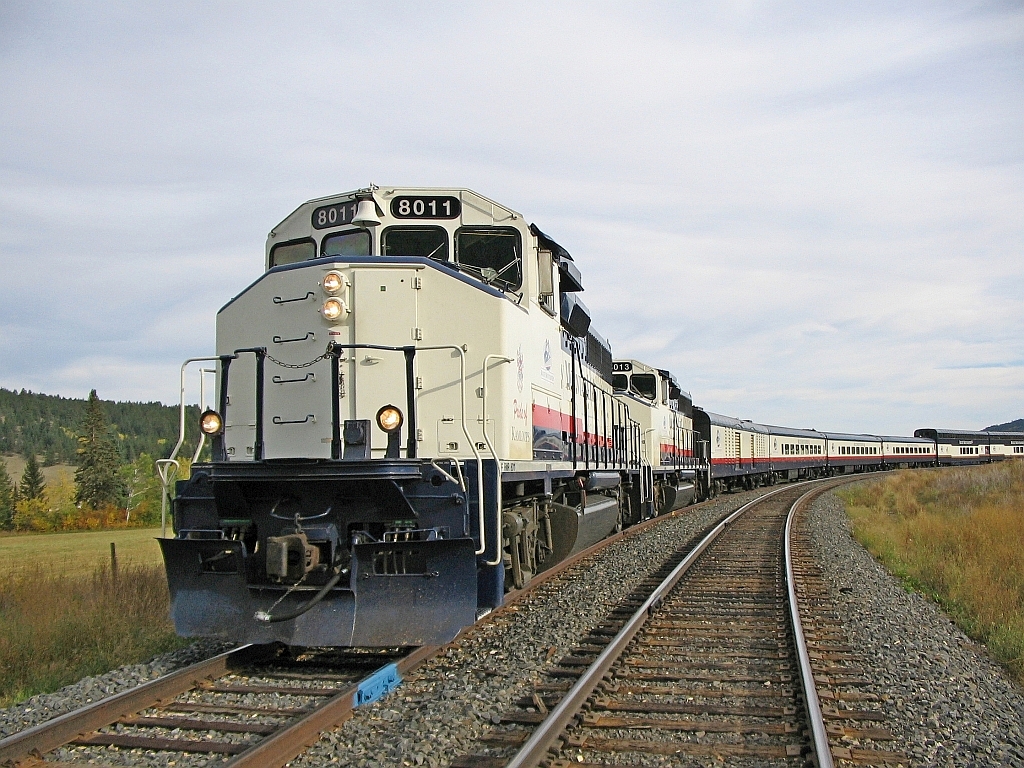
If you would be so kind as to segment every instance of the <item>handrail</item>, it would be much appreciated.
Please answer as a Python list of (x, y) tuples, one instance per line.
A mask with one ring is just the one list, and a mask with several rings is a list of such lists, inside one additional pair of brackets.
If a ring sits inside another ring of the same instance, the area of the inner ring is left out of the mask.
[[(201, 362), (220, 361), (219, 357), (207, 357), (189, 358), (180, 366), (179, 413), (179, 435), (178, 440), (167, 459), (158, 459), (155, 463), (162, 489), (161, 502), (161, 538), (166, 538), (166, 520), (168, 489), (180, 466), (176, 458), (185, 440), (185, 415), (186, 411), (185, 400), (185, 377), (187, 366), (195, 362)], [(200, 372), (201, 390), (205, 388), (202, 379), (204, 373)], [(196, 452), (196, 458), (203, 445), (201, 437), (199, 447)]]
[(176, 475), (181, 466), (176, 459), (159, 459), (154, 462), (162, 487), (161, 506), (161, 538), (166, 538), (166, 525), (167, 503), (168, 496), (167, 492), (170, 482)]
[[(488, 413), (487, 406), (487, 364), (492, 359), (497, 360), (500, 364), (511, 363), (513, 359), (503, 355), (489, 354), (484, 357), (482, 373), (482, 409), (483, 413), (482, 424), (484, 439), (496, 464), (497, 472), (496, 508), (497, 522), (496, 531), (501, 531), (502, 499), (502, 486), (500, 468), (500, 464), (494, 447), (487, 431), (487, 417)], [(499, 540), (496, 546), (496, 560), (486, 560), (485, 564), (491, 566), (498, 566), (504, 560), (499, 536)]]
[(179, 424), (179, 438), (174, 448), (168, 458), (175, 459), (185, 439), (185, 373), (188, 365), (195, 362), (203, 362), (220, 361), (220, 356), (213, 356), (211, 357), (205, 357), (189, 358), (181, 365), (180, 372)]
[[(640, 499), (641, 503), (648, 501), (653, 501), (654, 497), (653, 484), (653, 465), (651, 459), (648, 455), (648, 434), (656, 432), (657, 428), (649, 428), (641, 432), (640, 474), (641, 478), (641, 488)], [(644, 480), (648, 480), (647, 489), (647, 498), (644, 497)], [(649, 477), (644, 471), (646, 467), (650, 473)]]
[[(475, 555), (486, 554), (487, 543), (484, 492), (483, 458), (469, 431), (466, 389), (466, 351), (461, 345), (393, 346), (366, 344), (331, 344), (331, 350), (354, 349), (372, 349), (387, 351), (403, 352), (406, 357), (409, 417), (408, 422), (409, 433), (407, 454), (409, 458), (415, 458), (416, 429), (414, 384), (411, 364), (416, 352), (448, 350), (457, 352), (460, 362), (460, 398), (462, 431), (476, 461), (477, 480), (478, 523), (480, 534), (480, 543)], [(266, 351), (262, 348), (236, 349), (233, 355), (223, 356), (190, 358), (183, 363), (181, 369), (181, 395), (179, 439), (169, 458), (158, 463), (177, 466), (175, 459), (184, 441), (185, 430), (184, 381), (186, 367), (193, 362), (220, 361), (224, 363), (226, 357), (233, 359), (243, 352), (256, 353), (258, 369)], [(484, 406), (484, 438), (495, 461), (499, 464), (496, 452), (487, 434), (486, 427), (486, 399)], [(172, 474), (165, 476), (165, 472), (160, 472), (164, 491), (163, 504), (165, 508), (167, 491)], [(498, 524), (496, 530), (500, 532), (500, 513), (501, 491), (499, 474), (498, 483)], [(259, 438), (262, 425), (262, 413), (257, 413), (257, 444), (261, 442)], [(221, 401), (225, 400), (227, 376), (222, 374), (221, 391)], [(257, 411), (262, 411), (262, 393), (257, 391)], [(486, 360), (502, 356), (491, 355), (485, 358), (483, 377), (486, 388)], [(262, 390), (262, 372), (257, 371), (257, 388)], [(487, 561), (489, 565), (500, 565), (501, 557), (499, 544), (497, 561)], [(222, 408), (221, 417), (226, 420), (226, 408)], [(259, 459), (262, 451), (257, 448), (255, 459)], [(166, 512), (164, 508), (161, 519), (165, 522)], [(456, 467), (461, 477), (461, 469), (456, 463)], [(502, 358), (506, 362), (511, 362), (510, 358)]]
[[(215, 374), (217, 370), (204, 368), (200, 370), (200, 413), (205, 412), (207, 406), (206, 401), (205, 373)], [(196, 450), (192, 458), (193, 463), (198, 462), (200, 454), (205, 444), (206, 433), (200, 430), (199, 435), (199, 439)]]
[[(477, 555), (485, 554), (486, 548), (485, 515), (483, 485), (483, 474), (482, 457), (473, 440), (468, 430), (466, 391), (466, 366), (465, 349), (457, 345), (434, 345), (430, 346), (416, 347), (417, 351), (454, 350), (460, 355), (460, 387), (463, 433), (475, 457), (477, 473), (478, 521), (480, 536), (480, 547), (473, 553)], [(486, 421), (484, 425), (486, 438)]]

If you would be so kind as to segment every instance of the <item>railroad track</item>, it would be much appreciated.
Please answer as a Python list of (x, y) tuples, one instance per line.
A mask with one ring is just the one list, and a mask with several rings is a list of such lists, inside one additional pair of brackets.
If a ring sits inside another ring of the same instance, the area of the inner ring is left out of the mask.
[(551, 671), (482, 740), (479, 750), (456, 759), (452, 768), (526, 768), (543, 764), (555, 768), (661, 764), (670, 755), (673, 764), (705, 764), (710, 759), (750, 765), (909, 765), (906, 756), (879, 746), (892, 739), (871, 696), (861, 691), (866, 682), (858, 673), (856, 654), (844, 642), (840, 618), (832, 613), (797, 516), (813, 497), (845, 481), (827, 481), (813, 487), (785, 487), (749, 503), (714, 527), (695, 547), (671, 561), (641, 585)]
[[(348, 720), (356, 706), (372, 701), (395, 686), (403, 676), (443, 649), (429, 646), (401, 655), (342, 653), (295, 659), (281, 657), (274, 646), (247, 646), (221, 655), (0, 740), (0, 765), (28, 768), (42, 766), (153, 764), (249, 766), (283, 766), (325, 732)], [(615, 637), (636, 613), (653, 615), (654, 605), (668, 600), (661, 584), (667, 575), (678, 581), (690, 565), (711, 542), (703, 541), (694, 551), (687, 545), (648, 578), (571, 654), (504, 720), (506, 724), (485, 737), (486, 753), (462, 757), (452, 765), (504, 765), (511, 759), (525, 765), (571, 759), (576, 766), (584, 755), (613, 756), (637, 728), (644, 733), (648, 754), (671, 748), (678, 754), (760, 754), (741, 745), (679, 747), (678, 740), (658, 746), (649, 738), (660, 729), (676, 734), (689, 733), (700, 739), (716, 732), (713, 725), (700, 729), (663, 725), (664, 717), (686, 715), (682, 704), (675, 713), (630, 711), (628, 701), (648, 697), (687, 698), (690, 708), (708, 713), (709, 700), (726, 707), (739, 691), (726, 687), (697, 698), (676, 684), (656, 686), (652, 680), (627, 682), (620, 672), (638, 668), (635, 662), (655, 658), (648, 649), (635, 659), (612, 660), (613, 676), (584, 669), (611, 648), (629, 644)], [(834, 688), (825, 694), (831, 740), (884, 737), (880, 728), (835, 723), (835, 711), (858, 697), (849, 680), (835, 671), (836, 627), (823, 620), (820, 637), (809, 642), (826, 665), (814, 673)], [(665, 520), (664, 516), (634, 527), (575, 556), (506, 599), (510, 609), (536, 587), (559, 576), (580, 561), (625, 537), (635, 536)], [(560, 757), (534, 748), (538, 760), (506, 754), (532, 740), (528, 729), (543, 723), (541, 730), (553, 731), (550, 743), (561, 742), (566, 749)], [(783, 693), (796, 697), (791, 674), (779, 671), (774, 691), (748, 686), (751, 698), (768, 707)], [(813, 566), (805, 558), (797, 567), (810, 601), (821, 600), (824, 591), (813, 586)], [(667, 637), (656, 646), (667, 664), (679, 654)], [(723, 591), (706, 575), (704, 603)], [(787, 487), (769, 495), (779, 503), (801, 492)], [(840, 755), (863, 760), (865, 752), (837, 746)], [(778, 576), (758, 577), (760, 585), (778, 584)], [(740, 610), (752, 601), (734, 601), (730, 609)], [(506, 613), (504, 607), (483, 620), (487, 622)], [(690, 640), (710, 634), (690, 631)], [(700, 684), (705, 690), (714, 687), (709, 678)], [(653, 725), (636, 719), (646, 717), (660, 721)], [(668, 676), (652, 667), (645, 674)], [(588, 712), (577, 717), (581, 700)], [(658, 629), (660, 618), (643, 631)], [(692, 615), (691, 625), (707, 621)], [(739, 655), (732, 656), (731, 665), (741, 664)], [(675, 666), (672, 680), (682, 679)], [(581, 685), (591, 689), (581, 698)], [(553, 716), (565, 721), (556, 728)], [(757, 500), (740, 511), (753, 510)], [(716, 733), (737, 733), (733, 727)], [(718, 527), (739, 530), (736, 524)]]
[[(222, 654), (30, 728), (0, 740), (0, 765), (21, 768), (82, 765), (135, 764), (220, 765), (238, 768), (282, 766), (318, 739), (320, 734), (345, 722), (356, 707), (370, 703), (399, 684), (403, 676), (442, 651), (442, 647), (421, 647), (404, 654), (338, 653), (295, 659), (281, 658), (279, 646), (246, 646)], [(624, 538), (636, 536), (669, 518), (665, 516), (636, 525), (575, 555), (531, 581), (527, 587), (507, 595), (505, 605), (473, 626), (497, 619), (540, 586), (559, 577), (579, 562)], [(475, 627), (468, 627), (457, 640)], [(116, 759), (109, 748), (118, 750)]]
[(322, 732), (346, 720), (354, 707), (374, 700), (398, 684), (404, 671), (421, 662), (433, 649), (418, 649), (412, 652), (333, 652), (290, 657), (278, 646), (243, 646), (31, 728), (0, 741), (0, 765), (27, 768), (46, 766), (108, 765), (103, 756), (112, 747), (131, 752), (138, 764), (147, 764), (146, 754), (161, 753), (160, 764), (198, 764), (253, 768), (285, 764)]

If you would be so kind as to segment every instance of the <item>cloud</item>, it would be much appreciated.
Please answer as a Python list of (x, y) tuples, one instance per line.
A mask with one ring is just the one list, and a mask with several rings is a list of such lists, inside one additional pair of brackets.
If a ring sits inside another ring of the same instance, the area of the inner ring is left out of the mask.
[(710, 4), (519, 3), (507, 6), (346, 3), (141, 5), (5, 4), (0, 19), (0, 258), (0, 385), (75, 395), (96, 386), (109, 398), (176, 400), (179, 360), (211, 351), (215, 311), (261, 272), (265, 233), (302, 201), (369, 183), (469, 186), (526, 214), (575, 254), (597, 326), (619, 353), (671, 368), (700, 404), (745, 418), (855, 431), (908, 432), (921, 425), (976, 427), (1017, 417), (1022, 387), (1024, 244), (1024, 12), (1012, 4), (868, 3), (842, 8), (791, 3), (726, 2)]

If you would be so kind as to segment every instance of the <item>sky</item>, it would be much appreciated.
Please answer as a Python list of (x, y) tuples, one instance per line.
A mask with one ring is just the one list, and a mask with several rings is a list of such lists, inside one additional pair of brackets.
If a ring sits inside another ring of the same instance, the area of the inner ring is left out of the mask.
[(262, 273), (266, 233), (303, 201), (374, 184), (468, 187), (524, 214), (569, 250), (584, 276), (584, 299), (616, 354), (671, 369), (698, 406), (765, 423), (839, 431), (910, 434), (918, 427), (979, 428), (1024, 416), (1024, 5), (1017, 3), (924, 2), (352, 3), (63, 3), (4, 1), (0, 6), (0, 386), (83, 398), (94, 387), (104, 399), (178, 402), (178, 365), (187, 357), (213, 354), (215, 311)]

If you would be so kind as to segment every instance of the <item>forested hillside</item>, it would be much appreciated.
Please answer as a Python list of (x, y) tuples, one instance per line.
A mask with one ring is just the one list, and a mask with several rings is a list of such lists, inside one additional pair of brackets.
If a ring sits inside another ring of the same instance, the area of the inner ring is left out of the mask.
[(986, 427), (984, 431), (1011, 432), (1024, 432), (1024, 418), (1002, 424)]
[[(45, 465), (78, 463), (78, 436), (86, 411), (86, 400), (34, 393), (23, 389), (19, 392), (0, 388), (0, 453), (14, 453), (26, 456), (32, 454), (40, 457)], [(179, 411), (177, 406), (166, 406), (158, 402), (145, 403), (101, 401), (109, 423), (111, 436), (123, 460), (132, 462), (143, 452), (154, 458), (164, 458), (169, 454), (177, 439)], [(186, 415), (186, 428), (190, 443), (194, 447), (197, 434), (198, 408), (190, 405)]]

